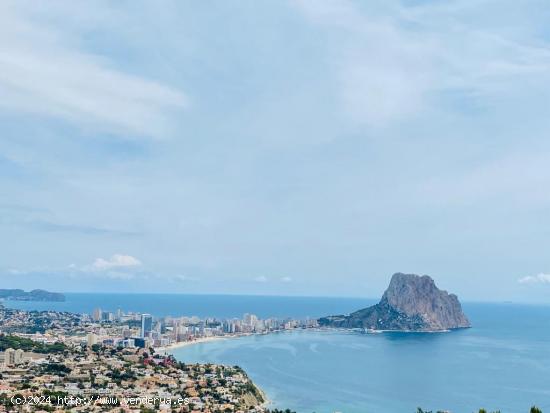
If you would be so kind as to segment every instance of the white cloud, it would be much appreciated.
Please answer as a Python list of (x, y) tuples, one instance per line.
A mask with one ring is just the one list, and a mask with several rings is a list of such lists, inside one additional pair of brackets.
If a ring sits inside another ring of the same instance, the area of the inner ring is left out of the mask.
[(457, 95), (498, 105), (528, 89), (536, 90), (547, 84), (550, 67), (550, 49), (538, 40), (509, 30), (509, 26), (479, 25), (477, 17), (485, 12), (483, 1), (468, 7), (442, 7), (438, 2), (426, 3), (421, 6), (404, 6), (401, 2), (393, 1), (372, 4), (347, 1), (323, 2), (312, 0), (299, 0), (294, 2), (307, 20), (323, 29), (327, 38), (328, 60), (333, 66), (339, 94), (345, 112), (358, 122), (374, 126), (385, 125), (396, 120), (406, 119), (429, 111), (440, 112), (442, 96)]
[(14, 2), (1, 2), (0, 7), (0, 65), (2, 69), (0, 73), (0, 110), (10, 113), (20, 113), (57, 118), (88, 129), (117, 134), (136, 136), (161, 137), (170, 133), (172, 119), (169, 113), (182, 110), (186, 104), (186, 98), (183, 93), (159, 82), (124, 72), (116, 67), (105, 57), (89, 53), (76, 46), (79, 34), (76, 29), (64, 31), (64, 24), (52, 24), (56, 13), (42, 9), (39, 13), (29, 4)]
[(127, 255), (115, 254), (109, 259), (97, 258), (92, 265), (93, 270), (105, 271), (117, 268), (119, 269), (126, 268), (136, 267), (141, 266), (141, 262), (134, 257)]
[(547, 205), (550, 201), (550, 194), (545, 190), (550, 183), (550, 171), (548, 167), (548, 153), (525, 153), (518, 151), (513, 154), (485, 162), (478, 166), (453, 174), (434, 176), (419, 184), (420, 199), (430, 199), (438, 203), (445, 203), (449, 205), (468, 205), (485, 200), (492, 200), (504, 203), (511, 203), (515, 206), (527, 206), (540, 204)]
[(283, 277), (279, 280), (282, 282), (287, 283), (292, 282), (292, 278), (287, 276)]
[(535, 276), (528, 276), (518, 279), (519, 284), (550, 284), (550, 274), (540, 273)]
[(264, 276), (259, 276), (255, 278), (254, 277), (254, 281), (261, 283), (266, 283), (268, 280), (268, 278)]
[(25, 272), (17, 269), (9, 269), (7, 270), (8, 274), (13, 275), (21, 275), (25, 274)]
[(359, 122), (375, 125), (380, 125), (392, 120), (414, 114), (424, 106), (424, 95), (429, 87), (429, 64), (434, 52), (432, 43), (422, 41), (404, 33), (396, 23), (390, 19), (383, 20), (364, 15), (350, 2), (342, 1), (334, 2), (301, 1), (297, 3), (308, 19), (326, 29), (333, 44), (330, 53), (330, 60), (334, 66), (336, 80), (340, 89), (340, 97), (346, 112)]

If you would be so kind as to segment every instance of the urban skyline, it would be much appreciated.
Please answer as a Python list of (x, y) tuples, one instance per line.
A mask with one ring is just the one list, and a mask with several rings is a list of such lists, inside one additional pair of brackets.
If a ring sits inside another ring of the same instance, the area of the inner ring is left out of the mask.
[(234, 317), (229, 318), (188, 316), (171, 316), (155, 317), (149, 313), (131, 312), (125, 312), (120, 309), (113, 311), (105, 311), (98, 307), (90, 314), (82, 313), (82, 322), (90, 321), (94, 324), (89, 325), (86, 340), (88, 347), (97, 344), (127, 348), (135, 347), (142, 348), (154, 347), (163, 349), (181, 343), (185, 343), (206, 338), (227, 337), (235, 337), (250, 334), (263, 334), (301, 328), (315, 328), (319, 326), (316, 318), (308, 318), (301, 320), (288, 317), (281, 319), (274, 317), (263, 319), (251, 313), (244, 313), (241, 319)]

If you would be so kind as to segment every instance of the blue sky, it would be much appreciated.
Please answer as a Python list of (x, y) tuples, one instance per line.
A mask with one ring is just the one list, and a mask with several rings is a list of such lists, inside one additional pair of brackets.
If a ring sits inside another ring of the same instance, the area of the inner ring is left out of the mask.
[(0, 3), (0, 275), (3, 286), (67, 291), (190, 292), (379, 296), (394, 271), (431, 274), (438, 284), (465, 299), (548, 302), (550, 295), (550, 139), (550, 11), (546, 1), (372, 1), (241, 1), (85, 2), (59, 1), (41, 4), (24, 0)]

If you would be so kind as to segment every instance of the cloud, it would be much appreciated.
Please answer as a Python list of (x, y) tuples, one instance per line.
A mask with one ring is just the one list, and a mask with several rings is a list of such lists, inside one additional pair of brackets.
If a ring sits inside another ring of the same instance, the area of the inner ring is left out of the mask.
[(115, 254), (109, 259), (97, 258), (92, 265), (92, 269), (100, 271), (105, 271), (113, 269), (119, 269), (137, 267), (143, 265), (140, 261), (134, 257), (127, 255)]
[(182, 92), (159, 82), (125, 72), (115, 67), (107, 57), (86, 52), (76, 45), (81, 34), (77, 29), (67, 30), (64, 24), (52, 24), (56, 19), (56, 11), (50, 11), (15, 2), (3, 2), (0, 6), (0, 65), (3, 69), (0, 73), (0, 111), (59, 119), (88, 129), (127, 136), (162, 137), (170, 133), (173, 114), (185, 109), (187, 100)]
[(550, 274), (540, 273), (535, 276), (528, 276), (518, 279), (518, 283), (523, 284), (550, 284)]
[[(72, 263), (64, 267), (37, 267), (24, 269), (20, 268), (0, 267), (0, 276), (10, 280), (35, 279), (49, 279), (54, 278), (63, 282), (63, 280), (85, 283), (95, 283), (101, 285), (101, 280), (110, 280), (120, 282), (116, 285), (131, 285), (125, 281), (134, 281), (134, 285), (154, 284), (165, 286), (169, 283), (173, 286), (190, 285), (202, 280), (198, 276), (173, 273), (165, 273), (157, 271), (152, 272), (142, 268), (142, 263), (137, 258), (128, 255), (116, 254), (109, 259), (97, 258), (92, 265), (82, 266)], [(36, 288), (36, 285), (31, 283), (29, 288)]]
[(27, 273), (18, 269), (15, 269), (11, 268), (13, 269), (8, 269), (7, 272), (10, 275), (23, 275)]
[(62, 232), (79, 234), (84, 235), (99, 235), (128, 236), (130, 237), (139, 235), (139, 232), (129, 231), (110, 228), (92, 226), (73, 224), (63, 224), (42, 220), (34, 220), (26, 223), (24, 223), (28, 226), (40, 231), (49, 232)]
[(332, 2), (301, 1), (296, 2), (306, 17), (315, 24), (325, 29), (331, 40), (329, 44), (330, 61), (333, 66), (340, 97), (346, 112), (357, 121), (371, 125), (380, 125), (396, 119), (403, 118), (422, 110), (425, 104), (424, 95), (429, 87), (429, 62), (433, 53), (432, 45), (408, 35), (391, 19), (378, 19), (363, 14), (350, 1)]
[(525, 93), (526, 89), (536, 90), (547, 83), (550, 66), (550, 51), (537, 40), (494, 25), (480, 28), (471, 17), (484, 14), (483, 1), (471, 7), (443, 7), (437, 2), (426, 2), (421, 5), (404, 5), (400, 2), (390, 0), (384, 3), (362, 4), (349, 1), (323, 2), (312, 0), (298, 0), (293, 3), (310, 23), (322, 29), (327, 38), (328, 60), (332, 66), (344, 112), (356, 121), (371, 126), (383, 126), (395, 121), (412, 118), (424, 113), (441, 112), (441, 102), (447, 100), (492, 103), (505, 101), (504, 97)]
[(97, 258), (92, 265), (80, 266), (76, 264), (72, 263), (63, 268), (43, 267), (39, 267), (26, 269), (8, 268), (0, 268), (0, 275), (4, 274), (12, 276), (33, 275), (44, 275), (48, 276), (52, 275), (68, 277), (74, 279), (80, 279), (85, 278), (94, 279), (133, 280), (154, 280), (164, 282), (185, 282), (198, 281), (199, 277), (181, 274), (170, 274), (155, 272), (150, 272), (142, 269), (142, 262), (133, 256), (118, 254), (114, 254), (111, 258), (107, 259), (101, 258)]
[[(451, 174), (442, 174), (434, 176), (419, 184), (420, 198), (433, 200), (439, 204), (454, 205), (470, 205), (475, 202), (488, 201), (495, 201), (502, 204), (506, 203), (516, 206), (530, 206), (539, 204), (546, 205), (550, 202), (550, 195), (545, 189), (550, 183), (550, 172), (548, 168), (548, 152), (530, 153), (518, 149), (515, 153), (487, 161), (480, 165), (471, 168), (465, 171), (461, 170)], [(521, 174), (516, 173), (521, 170)]]
[[(253, 279), (253, 280), (259, 283), (265, 283), (269, 281), (268, 277), (264, 276), (259, 276)], [(287, 276), (279, 278), (279, 281), (284, 283), (288, 283), (292, 282), (292, 278)]]

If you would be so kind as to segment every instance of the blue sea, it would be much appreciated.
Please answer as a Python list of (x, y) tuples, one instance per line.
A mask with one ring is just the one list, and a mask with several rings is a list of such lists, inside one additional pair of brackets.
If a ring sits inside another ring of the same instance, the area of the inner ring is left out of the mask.
[[(300, 413), (380, 413), (414, 413), (417, 407), (433, 410), (446, 410), (456, 413), (471, 413), (482, 407), (507, 413), (528, 412), (532, 404), (538, 405), (544, 412), (550, 412), (550, 306), (534, 306), (511, 304), (463, 303), (474, 328), (444, 333), (399, 333), (365, 334), (335, 331), (298, 331), (215, 341), (174, 349), (173, 354), (183, 362), (214, 362), (241, 365), (273, 402), (273, 407), (293, 409)], [(373, 303), (367, 299), (235, 296), (76, 294), (69, 294), (66, 303), (37, 303), (5, 302), (9, 306), (28, 309), (51, 309), (90, 313), (95, 307), (113, 311), (119, 308), (127, 311), (148, 312), (158, 316), (171, 315), (190, 315), (224, 317), (241, 317), (244, 312), (256, 313), (259, 317), (316, 317), (328, 314), (346, 313)]]
[(228, 318), (236, 317), (241, 318), (244, 313), (252, 313), (262, 318), (276, 317), (281, 318), (291, 317), (296, 318), (318, 317), (329, 314), (348, 313), (363, 306), (372, 304), (376, 300), (360, 298), (308, 297), (293, 297), (237, 295), (159, 294), (73, 293), (64, 293), (67, 301), (57, 302), (3, 301), (5, 306), (25, 310), (50, 310), (92, 314), (95, 308), (114, 312), (118, 309), (129, 312), (149, 313), (156, 317), (175, 316), (190, 316)]

